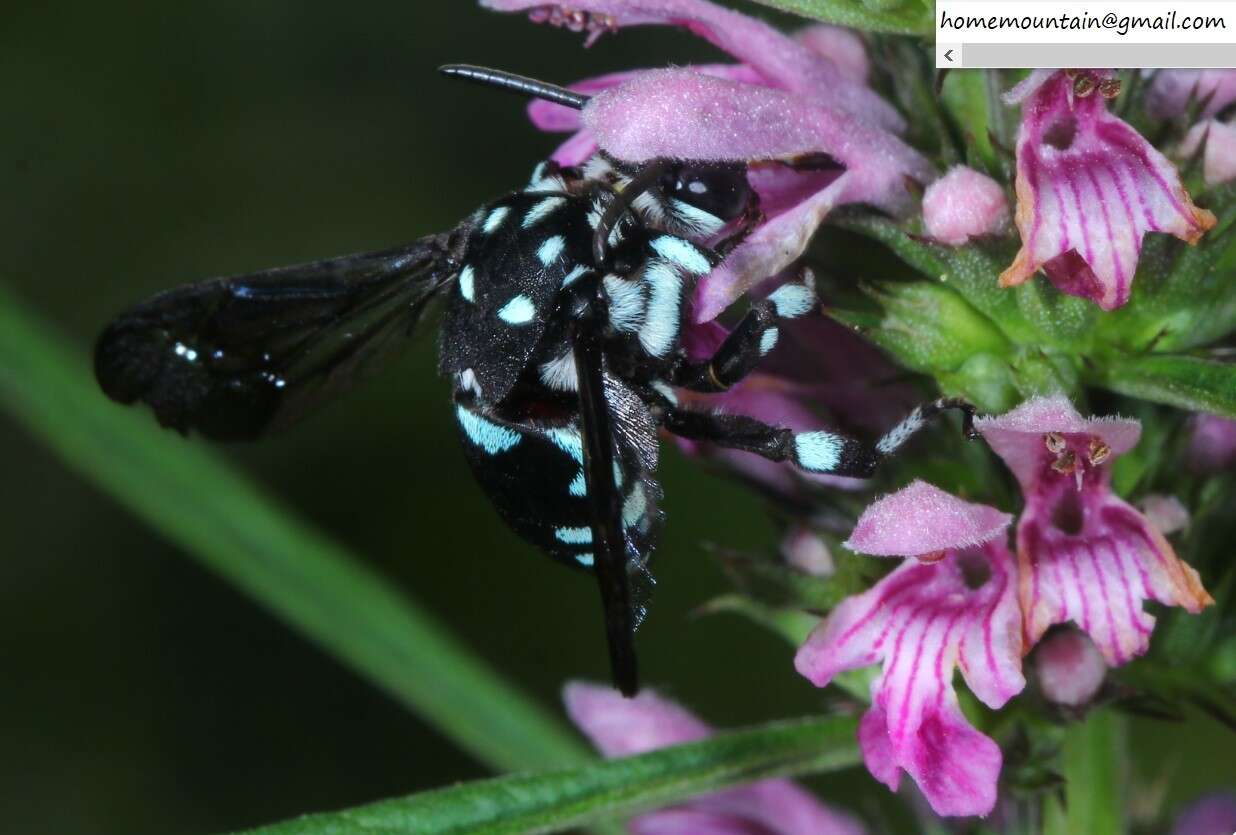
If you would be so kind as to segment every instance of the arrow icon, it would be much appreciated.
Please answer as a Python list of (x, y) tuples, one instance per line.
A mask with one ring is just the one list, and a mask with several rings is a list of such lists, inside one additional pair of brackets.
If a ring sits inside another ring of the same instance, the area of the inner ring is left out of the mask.
[(951, 48), (944, 53), (944, 57), (947, 61), (952, 62), (953, 60), (953, 55), (954, 49)]

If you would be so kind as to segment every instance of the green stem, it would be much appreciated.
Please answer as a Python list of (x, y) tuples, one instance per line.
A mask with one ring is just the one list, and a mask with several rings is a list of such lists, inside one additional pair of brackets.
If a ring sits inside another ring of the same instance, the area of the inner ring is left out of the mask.
[(1122, 835), (1127, 831), (1125, 786), (1127, 773), (1126, 727), (1124, 719), (1112, 711), (1103, 710), (1090, 713), (1084, 722), (1071, 726), (1066, 733), (1063, 751), (1066, 803), (1067, 831), (1089, 835)]
[(330, 835), (341, 833), (397, 835), (506, 835), (553, 832), (596, 822), (610, 822), (756, 779), (833, 771), (858, 764), (861, 759), (856, 740), (856, 721), (848, 717), (822, 717), (770, 724), (752, 729), (726, 733), (702, 741), (575, 769), (566, 769), (534, 775), (515, 775), (461, 785), (341, 811), (309, 816), (250, 831), (249, 835)]

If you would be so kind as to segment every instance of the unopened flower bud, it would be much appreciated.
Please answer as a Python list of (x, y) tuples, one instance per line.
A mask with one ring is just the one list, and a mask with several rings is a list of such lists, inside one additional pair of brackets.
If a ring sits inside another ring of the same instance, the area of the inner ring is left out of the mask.
[(1084, 705), (1092, 699), (1102, 685), (1107, 670), (1107, 666), (1100, 652), (1085, 634), (1076, 630), (1068, 629), (1053, 634), (1042, 641), (1037, 648), (1035, 657), (1039, 687), (1044, 696), (1053, 703), (1073, 707)]
[(923, 217), (926, 234), (933, 239), (950, 245), (961, 246), (974, 237), (998, 233), (1007, 223), (1010, 216), (1009, 205), (1003, 190), (994, 180), (966, 166), (955, 166), (944, 176), (930, 185), (923, 198)]

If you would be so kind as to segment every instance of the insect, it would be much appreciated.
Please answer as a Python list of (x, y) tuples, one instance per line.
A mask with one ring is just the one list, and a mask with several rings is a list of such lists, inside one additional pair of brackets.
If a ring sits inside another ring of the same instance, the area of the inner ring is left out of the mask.
[[(709, 361), (690, 362), (681, 344), (692, 289), (759, 220), (758, 197), (748, 184), (745, 164), (659, 160), (635, 166), (599, 154), (577, 169), (541, 163), (528, 186), (480, 208), (455, 228), (396, 248), (193, 284), (159, 294), (114, 319), (96, 342), (94, 371), (105, 394), (122, 403), (146, 402), (162, 425), (224, 441), (256, 439), (288, 426), (369, 374), (405, 342), (432, 299), (447, 297), (440, 342), (440, 371), (453, 382), (453, 405), (466, 458), (499, 514), (516, 533), (561, 563), (594, 573), (599, 583), (614, 681), (628, 695), (638, 687), (632, 635), (644, 615), (653, 580), (647, 566), (661, 523), (661, 489), (656, 479), (659, 430), (788, 462), (807, 472), (865, 476), (940, 409), (969, 407), (949, 399), (926, 404), (875, 444), (822, 431), (797, 433), (749, 418), (681, 408), (675, 388), (719, 393), (741, 380), (777, 342), (779, 322), (809, 314), (818, 306), (809, 272), (754, 304)], [(443, 68), (444, 73), (580, 108), (587, 96), (508, 73), (459, 65)]]

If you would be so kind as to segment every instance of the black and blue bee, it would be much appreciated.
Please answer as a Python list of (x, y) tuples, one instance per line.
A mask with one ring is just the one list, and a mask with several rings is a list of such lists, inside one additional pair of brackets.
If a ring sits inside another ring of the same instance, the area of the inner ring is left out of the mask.
[[(809, 272), (755, 303), (710, 360), (692, 363), (681, 347), (691, 290), (759, 220), (758, 197), (748, 184), (745, 165), (662, 160), (631, 167), (599, 153), (578, 170), (544, 162), (526, 188), (483, 207), (454, 229), (399, 248), (195, 284), (159, 294), (117, 318), (98, 338), (95, 371), (104, 393), (121, 403), (146, 402), (164, 426), (225, 441), (254, 439), (285, 427), (367, 375), (408, 336), (432, 298), (448, 295), (441, 335), (440, 369), (453, 383), (455, 413), (469, 464), (499, 513), (514, 531), (561, 563), (595, 573), (600, 584), (615, 685), (630, 695), (638, 688), (632, 633), (643, 618), (652, 581), (648, 566), (661, 522), (661, 490), (656, 480), (659, 430), (791, 463), (807, 472), (866, 476), (939, 409), (965, 405), (945, 400), (921, 407), (875, 445), (823, 431), (797, 433), (746, 417), (681, 408), (674, 389), (721, 392), (747, 375), (778, 340), (778, 323), (814, 312), (818, 305)], [(448, 67), (448, 73), (582, 108), (586, 96), (517, 76), (473, 67)]]

